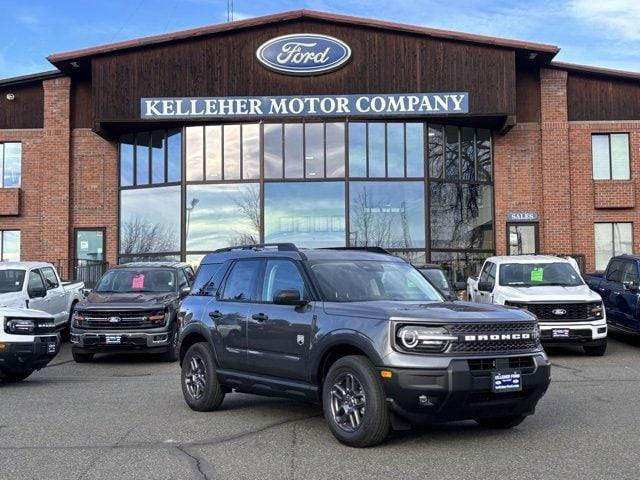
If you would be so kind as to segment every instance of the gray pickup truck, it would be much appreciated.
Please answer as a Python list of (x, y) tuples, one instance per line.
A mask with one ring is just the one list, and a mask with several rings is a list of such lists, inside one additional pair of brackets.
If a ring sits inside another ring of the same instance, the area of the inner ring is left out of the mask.
[(182, 303), (178, 314), (182, 391), (187, 404), (197, 412), (218, 409), (226, 394), (234, 391), (293, 398), (322, 404), (327, 424), (338, 441), (361, 448), (383, 442), (390, 428), (403, 429), (415, 423), (473, 419), (483, 426), (493, 428), (512, 428), (532, 413), (550, 383), (550, 364), (540, 344), (540, 333), (535, 315), (508, 307), (446, 301), (434, 286), (409, 263), (380, 249), (299, 249), (291, 243), (222, 249), (204, 257), (189, 295)]

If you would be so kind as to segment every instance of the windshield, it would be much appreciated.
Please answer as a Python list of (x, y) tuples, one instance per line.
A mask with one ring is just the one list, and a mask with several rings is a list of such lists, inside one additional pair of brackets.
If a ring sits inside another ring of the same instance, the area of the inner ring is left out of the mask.
[(159, 293), (175, 291), (175, 280), (174, 271), (167, 269), (139, 270), (140, 269), (115, 269), (107, 272), (100, 280), (94, 291), (104, 293), (128, 293), (151, 292)]
[(25, 270), (0, 270), (0, 293), (18, 292), (22, 290), (23, 283), (25, 276)]
[(311, 269), (320, 287), (323, 298), (328, 301), (339, 302), (351, 302), (384, 300), (399, 301), (418, 301), (423, 302), (443, 300), (441, 296), (431, 284), (414, 268), (408, 264), (395, 262), (361, 261), (324, 261), (311, 264)]
[(448, 281), (443, 271), (439, 269), (432, 268), (428, 269), (420, 269), (427, 279), (438, 288), (443, 291), (447, 291), (450, 289)]
[(515, 263), (513, 264), (505, 264), (500, 267), (500, 275), (499, 283), (503, 286), (525, 287), (542, 286), (578, 286), (583, 285), (582, 279), (573, 267), (567, 263), (555, 263), (525, 264)]

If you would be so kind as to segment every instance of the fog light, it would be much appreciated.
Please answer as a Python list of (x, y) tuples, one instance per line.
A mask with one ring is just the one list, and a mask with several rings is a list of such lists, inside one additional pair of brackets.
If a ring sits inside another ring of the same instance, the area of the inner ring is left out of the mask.
[(599, 327), (597, 331), (599, 334), (606, 333), (606, 327)]
[(381, 370), (380, 373), (381, 377), (384, 378), (392, 378), (392, 372), (387, 370)]
[(434, 406), (436, 402), (436, 398), (434, 397), (430, 397), (426, 395), (421, 395), (418, 397), (418, 401), (421, 406)]
[(4, 350), (6, 348), (6, 344), (4, 343), (0, 343), (0, 350)]

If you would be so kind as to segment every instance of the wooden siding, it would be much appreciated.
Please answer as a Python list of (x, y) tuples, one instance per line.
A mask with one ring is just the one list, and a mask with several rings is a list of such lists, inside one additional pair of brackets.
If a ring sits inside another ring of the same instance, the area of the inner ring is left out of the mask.
[[(136, 121), (139, 117), (139, 98), (149, 96), (207, 96), (375, 93), (465, 91), (470, 92), (470, 115), (514, 115), (516, 107), (515, 81), (515, 52), (510, 49), (429, 38), (406, 33), (388, 32), (364, 27), (330, 23), (314, 20), (298, 20), (292, 22), (233, 32), (227, 32), (211, 37), (115, 53), (94, 58), (92, 68), (94, 113), (96, 122), (113, 121)], [(352, 58), (342, 69), (324, 75), (305, 77), (286, 76), (267, 70), (256, 60), (255, 51), (260, 44), (273, 37), (296, 32), (322, 33), (338, 37), (352, 47)]]
[(640, 81), (617, 79), (600, 76), (594, 76), (577, 73), (569, 72), (567, 89), (569, 121), (640, 120)]
[[(43, 108), (44, 94), (41, 82), (25, 85), (20, 85), (0, 87), (0, 129), (12, 129), (43, 128)], [(15, 96), (15, 100), (7, 100), (6, 95), (12, 92)]]
[(518, 69), (516, 73), (516, 99), (517, 109), (516, 120), (518, 123), (529, 122), (540, 123), (540, 113), (541, 109), (540, 96), (540, 83), (539, 70)]
[(92, 86), (90, 80), (73, 79), (71, 87), (71, 128), (93, 128), (92, 92)]

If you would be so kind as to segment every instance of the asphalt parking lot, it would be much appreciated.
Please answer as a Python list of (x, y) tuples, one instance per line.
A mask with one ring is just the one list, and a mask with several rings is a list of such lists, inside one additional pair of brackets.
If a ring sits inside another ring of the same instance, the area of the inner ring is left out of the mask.
[(510, 432), (482, 430), (470, 421), (395, 433), (380, 447), (361, 450), (341, 446), (328, 431), (318, 408), (290, 401), (239, 394), (228, 395), (220, 412), (192, 413), (183, 401), (177, 364), (167, 364), (145, 356), (97, 356), (93, 364), (75, 364), (71, 358), (69, 346), (46, 368), (19, 385), (0, 385), (0, 478), (5, 479), (286, 479), (336, 478), (541, 479), (637, 479), (640, 460), (638, 399), (640, 395), (640, 341), (614, 337), (605, 358), (584, 357), (578, 350), (552, 350), (552, 384), (535, 415)]

